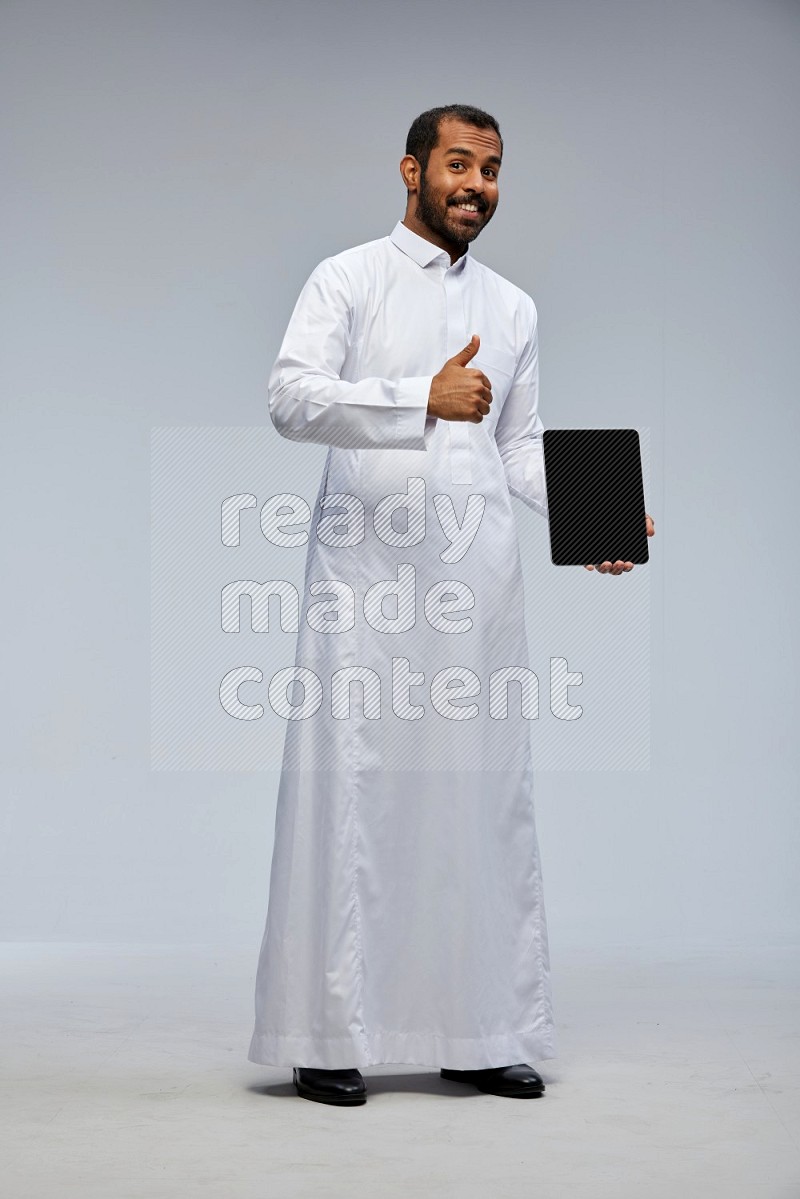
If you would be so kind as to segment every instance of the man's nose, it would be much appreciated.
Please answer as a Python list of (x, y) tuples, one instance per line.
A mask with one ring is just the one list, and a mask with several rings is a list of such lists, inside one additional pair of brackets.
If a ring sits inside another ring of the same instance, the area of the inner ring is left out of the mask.
[(475, 168), (468, 176), (465, 182), (465, 190), (482, 193), (484, 189), (484, 179), (479, 169)]

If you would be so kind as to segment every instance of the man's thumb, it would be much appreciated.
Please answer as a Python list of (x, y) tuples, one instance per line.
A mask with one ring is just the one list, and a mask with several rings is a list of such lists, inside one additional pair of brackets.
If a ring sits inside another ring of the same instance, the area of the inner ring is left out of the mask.
[(480, 339), (477, 334), (473, 334), (468, 344), (448, 361), (464, 366), (475, 356), (479, 349), (480, 343)]

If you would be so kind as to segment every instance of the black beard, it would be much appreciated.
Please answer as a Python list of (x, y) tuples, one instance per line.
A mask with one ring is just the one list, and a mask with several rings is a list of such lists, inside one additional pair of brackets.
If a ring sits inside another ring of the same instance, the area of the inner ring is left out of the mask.
[[(463, 226), (457, 229), (448, 223), (427, 184), (424, 170), (420, 176), (420, 184), (417, 201), (417, 216), (426, 226), (448, 241), (458, 244), (465, 245), (474, 240), (487, 222), (484, 220), (472, 226)], [(479, 202), (479, 210), (482, 216), (486, 214)]]

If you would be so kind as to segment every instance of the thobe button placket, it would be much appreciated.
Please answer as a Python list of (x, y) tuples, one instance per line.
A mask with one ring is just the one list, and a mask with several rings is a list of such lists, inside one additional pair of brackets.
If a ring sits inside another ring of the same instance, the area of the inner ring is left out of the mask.
[[(445, 293), (447, 359), (463, 349), (471, 335), (466, 326), (463, 301), (464, 263), (457, 273), (445, 267), (443, 282)], [(470, 443), (470, 423), (465, 421), (447, 421), (449, 447), (451, 482), (458, 484), (472, 484), (471, 448)]]

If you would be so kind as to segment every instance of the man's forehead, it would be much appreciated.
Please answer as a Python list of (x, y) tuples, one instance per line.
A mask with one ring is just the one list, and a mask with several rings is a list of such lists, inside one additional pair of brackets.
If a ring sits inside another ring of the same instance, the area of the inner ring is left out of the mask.
[(476, 153), (490, 153), (500, 157), (502, 153), (498, 136), (493, 129), (476, 127), (454, 119), (447, 119), (440, 122), (437, 149), (442, 155), (461, 148), (470, 148)]

